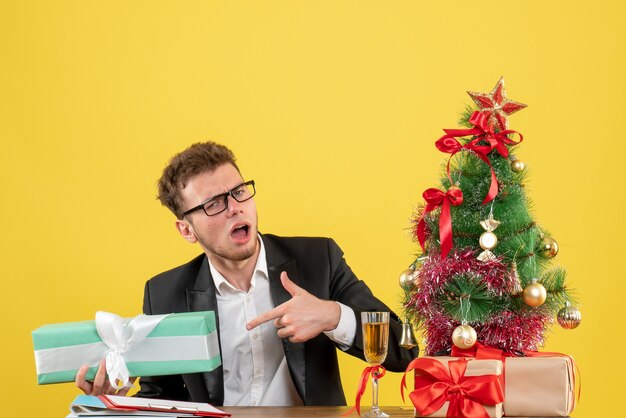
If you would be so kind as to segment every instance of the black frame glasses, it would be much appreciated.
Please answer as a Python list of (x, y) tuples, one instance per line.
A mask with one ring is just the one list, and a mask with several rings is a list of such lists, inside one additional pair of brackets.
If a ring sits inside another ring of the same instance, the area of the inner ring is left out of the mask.
[[(254, 179), (240, 184), (229, 190), (228, 192), (214, 196), (206, 200), (202, 203), (182, 213), (181, 218), (189, 214), (202, 209), (206, 216), (214, 216), (219, 214), (228, 209), (228, 196), (230, 196), (239, 203), (244, 202), (254, 197), (256, 193), (255, 183)], [(220, 203), (220, 198), (223, 203), (224, 207), (213, 213), (207, 212), (207, 205), (210, 203)], [(251, 194), (239, 194), (247, 190)]]

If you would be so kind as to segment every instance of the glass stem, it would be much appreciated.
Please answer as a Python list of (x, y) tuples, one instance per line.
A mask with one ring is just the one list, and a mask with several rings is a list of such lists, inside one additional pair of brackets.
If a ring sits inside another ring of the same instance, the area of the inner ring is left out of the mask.
[(378, 375), (375, 371), (373, 374), (372, 383), (372, 411), (376, 414), (378, 414), (379, 409), (378, 404)]

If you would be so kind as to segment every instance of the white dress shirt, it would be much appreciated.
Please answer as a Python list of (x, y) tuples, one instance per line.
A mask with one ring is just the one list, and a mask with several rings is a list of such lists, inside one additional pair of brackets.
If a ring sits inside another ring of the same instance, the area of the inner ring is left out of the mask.
[[(218, 307), (222, 362), (224, 375), (224, 406), (281, 406), (302, 405), (303, 403), (295, 388), (289, 372), (281, 340), (277, 335), (277, 330), (271, 320), (248, 332), (245, 325), (262, 313), (274, 308), (270, 291), (265, 248), (259, 236), (260, 252), (251, 281), (251, 286), (248, 292), (237, 289), (225, 280), (209, 260), (210, 271), (215, 284)], [(341, 309), (340, 322), (336, 329), (324, 333), (344, 350), (352, 346), (356, 333), (356, 318), (352, 309), (338, 302)]]

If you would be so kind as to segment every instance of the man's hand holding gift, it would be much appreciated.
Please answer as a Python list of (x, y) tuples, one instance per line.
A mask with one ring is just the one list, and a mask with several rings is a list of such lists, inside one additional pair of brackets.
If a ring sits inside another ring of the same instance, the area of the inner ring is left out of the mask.
[(90, 382), (86, 379), (86, 375), (89, 369), (89, 365), (84, 365), (79, 369), (75, 379), (76, 386), (88, 395), (101, 395), (103, 394), (125, 396), (132, 387), (137, 378), (138, 377), (132, 377), (128, 383), (130, 384), (119, 389), (112, 387), (106, 373), (106, 364), (105, 359), (102, 359), (97, 372), (92, 382)]

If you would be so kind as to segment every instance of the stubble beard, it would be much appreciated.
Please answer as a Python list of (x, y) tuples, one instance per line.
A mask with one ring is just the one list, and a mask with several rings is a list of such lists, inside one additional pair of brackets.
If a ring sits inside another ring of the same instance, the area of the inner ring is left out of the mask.
[(223, 249), (217, 248), (207, 242), (202, 238), (197, 236), (197, 238), (202, 247), (209, 252), (223, 259), (238, 262), (248, 260), (256, 254), (259, 245), (258, 240), (260, 239), (256, 233), (251, 241), (242, 247), (236, 248), (233, 250)]

